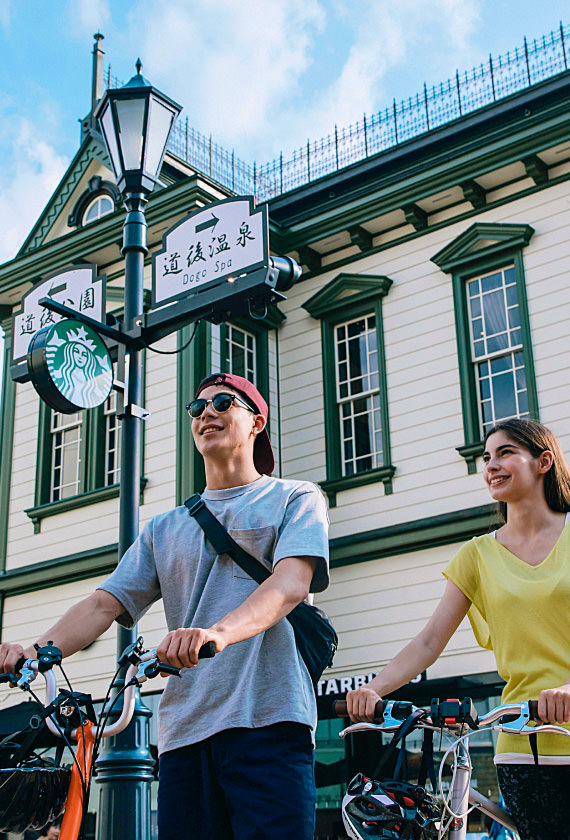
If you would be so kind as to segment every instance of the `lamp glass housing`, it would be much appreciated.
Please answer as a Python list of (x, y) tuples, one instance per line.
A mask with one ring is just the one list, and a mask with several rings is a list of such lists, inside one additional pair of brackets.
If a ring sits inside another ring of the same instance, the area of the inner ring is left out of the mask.
[(158, 178), (167, 143), (173, 124), (182, 108), (155, 88), (138, 72), (124, 87), (107, 91), (101, 103), (98, 116), (100, 126), (115, 173), (120, 192), (151, 192)]

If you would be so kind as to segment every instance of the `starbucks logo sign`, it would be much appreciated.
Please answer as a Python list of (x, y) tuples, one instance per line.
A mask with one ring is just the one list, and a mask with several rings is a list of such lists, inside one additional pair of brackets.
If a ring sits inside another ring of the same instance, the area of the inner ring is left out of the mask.
[(65, 413), (73, 413), (81, 409), (93, 408), (102, 404), (110, 394), (113, 380), (112, 364), (106, 345), (94, 330), (78, 321), (66, 319), (37, 332), (30, 343), (27, 359), (30, 379), (42, 399), (55, 410)]

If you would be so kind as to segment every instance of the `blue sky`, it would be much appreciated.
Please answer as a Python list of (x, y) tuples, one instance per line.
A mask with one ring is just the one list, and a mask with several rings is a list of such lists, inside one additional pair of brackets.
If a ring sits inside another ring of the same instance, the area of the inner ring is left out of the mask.
[(560, 21), (570, 24), (568, 0), (552, 0), (538, 5), (535, 0), (173, 0), (0, 0), (0, 263), (14, 256), (79, 146), (79, 120), (90, 108), (92, 35), (99, 29), (104, 35), (105, 63), (120, 80), (128, 81), (140, 54), (144, 75), (183, 106), (191, 125), (246, 160), (264, 163), (334, 130), (334, 125), (344, 126), (421, 90), (425, 81), (431, 85), (513, 48), (559, 27)]

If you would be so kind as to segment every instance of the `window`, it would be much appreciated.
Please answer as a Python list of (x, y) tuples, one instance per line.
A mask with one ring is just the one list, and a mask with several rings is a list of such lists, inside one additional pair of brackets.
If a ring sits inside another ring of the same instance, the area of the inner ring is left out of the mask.
[(476, 223), (432, 258), (433, 262), (452, 277), (465, 442), (456, 449), (466, 460), (469, 474), (476, 472), (476, 459), (483, 451), (483, 439), (487, 430), (500, 420), (515, 417), (539, 419), (522, 251), (532, 237), (533, 230), (529, 225)]
[(68, 218), (68, 226), (73, 227), (81, 227), (94, 222), (106, 215), (113, 213), (116, 207), (120, 206), (121, 195), (115, 183), (101, 179), (97, 174), (89, 179), (87, 188), (78, 198)]
[(467, 281), (467, 291), (470, 321), (472, 358), (479, 399), (480, 416), (483, 436), (498, 421), (512, 417), (529, 417), (528, 400), (517, 289), (514, 265), (496, 271)]
[(51, 472), (49, 500), (53, 502), (76, 495), (80, 492), (82, 463), (81, 450), (83, 419), (83, 413), (79, 412), (69, 415), (51, 411)]
[(87, 206), (84, 212), (82, 221), (84, 225), (95, 221), (103, 216), (113, 212), (114, 208), (114, 204), (110, 196), (103, 194), (94, 198)]
[(382, 302), (393, 283), (389, 278), (382, 276), (340, 274), (303, 305), (309, 314), (321, 321), (325, 407), (325, 426), (327, 479), (320, 484), (328, 496), (330, 505), (335, 507), (337, 492), (356, 486), (382, 481), (386, 495), (392, 492), (392, 478), (396, 469), (391, 463), (391, 455), (382, 314)]
[(222, 369), (226, 372), (242, 376), (256, 384), (257, 380), (256, 369), (256, 336), (251, 333), (232, 324), (227, 324), (222, 332)]
[(341, 456), (343, 477), (381, 467), (383, 462), (381, 403), (379, 384), (378, 356), (375, 314), (370, 315), (335, 326), (336, 373), (339, 422), (341, 433)]
[[(117, 396), (114, 390), (105, 403), (98, 408), (67, 415), (52, 410), (40, 400), (35, 506), (25, 511), (34, 524), (35, 532), (39, 532), (43, 517), (54, 515), (65, 510), (119, 495), (121, 424), (117, 417)], [(147, 482), (142, 478), (141, 487)]]

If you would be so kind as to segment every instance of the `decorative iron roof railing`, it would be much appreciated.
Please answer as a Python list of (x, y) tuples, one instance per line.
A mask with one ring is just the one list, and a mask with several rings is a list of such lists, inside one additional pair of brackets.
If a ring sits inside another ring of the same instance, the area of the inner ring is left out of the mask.
[[(239, 194), (254, 194), (258, 201), (266, 201), (436, 128), (568, 70), (570, 59), (568, 54), (570, 27), (561, 25), (559, 29), (529, 43), (525, 37), (523, 46), (488, 61), (430, 88), (425, 85), (422, 92), (380, 111), (345, 128), (335, 128), (334, 133), (313, 141), (294, 151), (291, 157), (284, 159), (283, 154), (276, 159), (260, 166), (248, 164), (188, 125), (188, 117), (178, 117), (169, 141), (168, 149), (198, 171), (211, 177), (225, 187)], [(117, 87), (121, 84), (108, 67), (107, 87)]]

